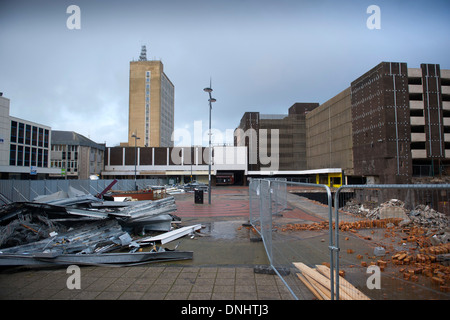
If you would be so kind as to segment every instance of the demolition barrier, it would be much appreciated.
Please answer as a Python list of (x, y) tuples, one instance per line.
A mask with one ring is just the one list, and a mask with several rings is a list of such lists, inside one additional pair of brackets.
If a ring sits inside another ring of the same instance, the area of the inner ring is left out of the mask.
[[(48, 195), (61, 191), (67, 191), (71, 187), (87, 194), (95, 195), (106, 189), (114, 180), (101, 179), (95, 180), (69, 180), (0, 180), (0, 204), (7, 201), (16, 202), (24, 202), (33, 201), (37, 196)], [(116, 190), (127, 191), (139, 189), (143, 189), (149, 186), (158, 186), (165, 185), (168, 179), (118, 179), (111, 189), (112, 190)]]
[[(329, 247), (332, 247), (331, 228), (317, 232), (312, 235), (306, 235), (300, 232), (286, 231), (296, 223), (308, 219), (319, 220), (306, 212), (313, 209), (308, 207), (306, 201), (303, 210), (291, 206), (289, 201), (291, 193), (295, 190), (313, 192), (324, 194), (326, 201), (329, 205), (321, 205), (320, 210), (325, 222), (332, 214), (332, 196), (330, 188), (325, 185), (295, 182), (289, 182), (284, 179), (252, 179), (249, 184), (250, 222), (255, 232), (260, 235), (266, 251), (271, 270), (276, 273), (294, 299), (307, 299), (307, 294), (297, 276), (293, 262), (301, 262), (314, 263), (311, 257), (317, 255), (321, 258), (315, 257), (322, 262), (325, 258), (330, 264), (330, 268), (334, 267), (333, 261), (330, 260), (329, 248), (322, 243), (328, 235)], [(313, 241), (308, 241), (304, 236), (313, 237)], [(302, 196), (297, 199), (303, 200)]]
[(295, 300), (314, 298), (309, 288), (300, 279), (301, 272), (297, 267), (299, 263), (317, 271), (326, 267), (329, 284), (327, 293), (319, 283), (310, 280), (309, 287), (322, 289), (321, 296), (333, 300), (371, 299), (378, 300), (433, 299), (450, 299), (449, 286), (449, 268), (444, 253), (450, 251), (448, 235), (450, 207), (450, 184), (362, 185), (345, 185), (338, 188), (331, 188), (325, 185), (289, 182), (275, 179), (252, 179), (249, 185), (250, 223), (263, 242), (271, 268), (278, 276)]

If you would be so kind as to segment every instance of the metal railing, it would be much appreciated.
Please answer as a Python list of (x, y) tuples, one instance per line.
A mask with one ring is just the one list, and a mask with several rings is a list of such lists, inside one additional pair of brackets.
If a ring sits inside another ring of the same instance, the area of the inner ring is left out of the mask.
[[(48, 195), (60, 191), (67, 191), (70, 186), (87, 194), (91, 194), (96, 195), (105, 189), (114, 180), (107, 180), (103, 179), (95, 180), (77, 180), (0, 180), (0, 193), (6, 198), (13, 202), (24, 202), (33, 201), (37, 196), (44, 195)], [(122, 180), (117, 180), (117, 183), (111, 188), (114, 190), (122, 190), (124, 191), (135, 190), (135, 179), (124, 179)], [(138, 188), (144, 188), (147, 186), (155, 186), (164, 185), (167, 183), (167, 179), (137, 179), (136, 184)]]

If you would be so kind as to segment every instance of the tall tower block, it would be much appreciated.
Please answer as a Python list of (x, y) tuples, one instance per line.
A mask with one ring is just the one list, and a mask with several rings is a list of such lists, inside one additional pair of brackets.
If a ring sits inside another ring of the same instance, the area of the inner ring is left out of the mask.
[(158, 60), (147, 60), (147, 54), (146, 47), (142, 45), (139, 61), (130, 61), (129, 96), (129, 112), (128, 143), (131, 147), (135, 145), (135, 136), (140, 137), (136, 141), (136, 145), (142, 147), (172, 147), (174, 142), (170, 139), (174, 129), (174, 86), (164, 72), (162, 62)]

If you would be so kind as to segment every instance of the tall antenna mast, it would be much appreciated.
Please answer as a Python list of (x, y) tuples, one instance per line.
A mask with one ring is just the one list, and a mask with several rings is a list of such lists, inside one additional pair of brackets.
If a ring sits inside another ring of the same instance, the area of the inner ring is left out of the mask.
[(141, 47), (141, 53), (139, 57), (139, 61), (147, 61), (146, 52), (146, 47), (147, 46), (143, 45)]

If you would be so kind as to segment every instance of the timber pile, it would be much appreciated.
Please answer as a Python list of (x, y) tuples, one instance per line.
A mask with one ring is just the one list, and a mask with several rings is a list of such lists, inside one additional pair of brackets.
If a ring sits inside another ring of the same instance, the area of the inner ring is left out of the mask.
[[(293, 262), (294, 266), (302, 273), (297, 273), (298, 277), (313, 294), (318, 300), (331, 300), (331, 290), (330, 269), (324, 265), (316, 265), (316, 268), (311, 268), (300, 262)], [(339, 299), (342, 300), (371, 300), (370, 299), (350, 283), (341, 276), (339, 276)], [(336, 294), (336, 290), (334, 290), (335, 296)]]

